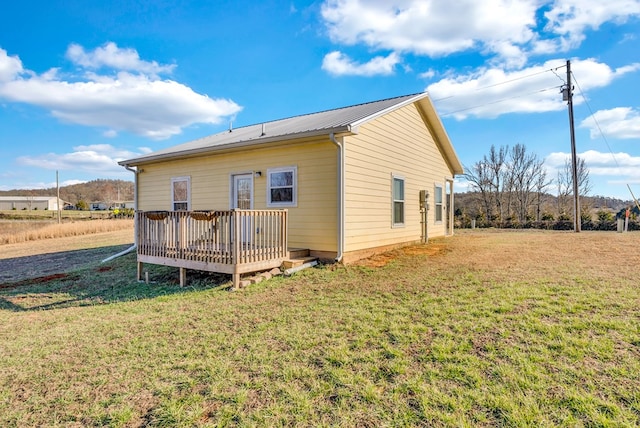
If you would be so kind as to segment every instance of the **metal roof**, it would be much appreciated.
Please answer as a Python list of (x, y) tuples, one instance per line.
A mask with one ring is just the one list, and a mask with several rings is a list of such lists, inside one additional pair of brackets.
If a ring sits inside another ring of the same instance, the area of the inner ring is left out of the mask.
[[(355, 132), (358, 126), (379, 116), (408, 104), (425, 99), (432, 110), (433, 107), (426, 92), (392, 98), (340, 108), (308, 114), (241, 127), (218, 133), (132, 159), (119, 162), (122, 166), (132, 166), (160, 160), (178, 158), (225, 149), (240, 147), (252, 146), (265, 143), (290, 140), (298, 138), (323, 135)], [(451, 145), (445, 133), (446, 144)]]

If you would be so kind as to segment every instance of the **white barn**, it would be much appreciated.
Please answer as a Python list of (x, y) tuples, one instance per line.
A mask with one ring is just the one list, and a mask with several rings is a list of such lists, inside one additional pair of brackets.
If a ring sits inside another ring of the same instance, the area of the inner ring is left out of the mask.
[[(0, 210), (51, 210), (55, 211), (58, 210), (58, 201), (57, 197), (51, 196), (0, 196)], [(60, 200), (62, 208), (65, 206), (66, 202)]]

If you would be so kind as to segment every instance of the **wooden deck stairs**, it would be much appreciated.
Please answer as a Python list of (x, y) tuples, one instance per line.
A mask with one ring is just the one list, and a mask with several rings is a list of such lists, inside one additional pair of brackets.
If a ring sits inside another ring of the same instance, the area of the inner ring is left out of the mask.
[(283, 261), (282, 266), (284, 270), (289, 269), (297, 267), (310, 262), (317, 261), (317, 258), (309, 255), (310, 254), (308, 249), (293, 248), (288, 250), (289, 255), (287, 259)]

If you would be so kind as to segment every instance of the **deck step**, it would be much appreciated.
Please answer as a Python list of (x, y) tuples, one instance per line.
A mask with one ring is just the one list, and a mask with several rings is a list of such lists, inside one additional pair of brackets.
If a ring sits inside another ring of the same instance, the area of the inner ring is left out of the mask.
[(289, 269), (300, 266), (306, 263), (313, 262), (311, 261), (315, 261), (318, 259), (316, 257), (306, 256), (307, 257), (302, 257), (292, 258), (285, 260), (284, 260), (282, 265), (284, 269)]
[(288, 251), (289, 255), (288, 258), (291, 259), (298, 259), (300, 258), (309, 257), (310, 253), (309, 254), (309, 249), (301, 248), (290, 248)]

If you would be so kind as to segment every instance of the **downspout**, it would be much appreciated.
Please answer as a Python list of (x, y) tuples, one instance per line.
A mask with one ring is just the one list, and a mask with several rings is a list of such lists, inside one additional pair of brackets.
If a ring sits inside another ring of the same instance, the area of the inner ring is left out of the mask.
[(105, 263), (123, 255), (127, 254), (133, 251), (137, 248), (138, 232), (137, 212), (138, 210), (138, 178), (139, 170), (135, 169), (128, 166), (123, 166), (128, 170), (134, 173), (134, 244), (127, 249), (121, 252), (106, 258), (101, 261), (101, 263)]
[(338, 222), (337, 233), (338, 251), (335, 260), (337, 263), (341, 262), (343, 258), (344, 248), (345, 213), (344, 184), (344, 174), (345, 168), (344, 157), (344, 138), (341, 138), (342, 142), (338, 142), (335, 137), (334, 133), (330, 133), (329, 137), (333, 144), (335, 144), (338, 149), (338, 182), (337, 186), (338, 196), (337, 200), (338, 210)]

